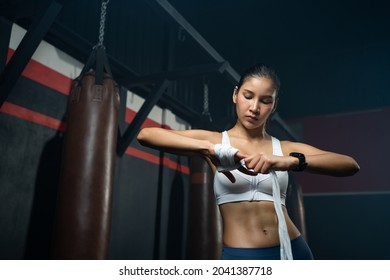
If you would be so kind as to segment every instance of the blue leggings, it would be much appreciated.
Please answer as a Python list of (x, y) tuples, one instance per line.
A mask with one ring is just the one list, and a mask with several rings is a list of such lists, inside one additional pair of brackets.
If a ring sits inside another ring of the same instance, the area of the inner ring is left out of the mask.
[[(224, 260), (280, 260), (280, 246), (267, 247), (263, 248), (236, 248), (225, 246), (223, 248), (221, 259)], [(308, 245), (303, 237), (300, 236), (291, 241), (291, 246), (294, 260), (313, 260), (313, 256), (311, 251)]]

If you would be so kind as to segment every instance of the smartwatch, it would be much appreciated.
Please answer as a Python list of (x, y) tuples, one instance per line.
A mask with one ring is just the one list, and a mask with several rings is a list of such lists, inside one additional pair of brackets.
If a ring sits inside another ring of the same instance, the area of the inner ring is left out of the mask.
[(290, 170), (295, 171), (302, 171), (307, 167), (307, 163), (305, 157), (305, 155), (301, 153), (295, 152), (293, 152), (289, 154), (290, 156), (295, 157), (299, 159), (299, 164)]

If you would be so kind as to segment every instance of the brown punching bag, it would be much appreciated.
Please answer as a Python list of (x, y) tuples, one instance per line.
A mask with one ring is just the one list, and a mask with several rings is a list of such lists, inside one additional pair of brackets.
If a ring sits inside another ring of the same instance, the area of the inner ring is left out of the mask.
[(61, 174), (59, 184), (55, 230), (53, 242), (53, 259), (106, 259), (108, 255), (111, 214), (112, 190), (116, 152), (119, 99), (119, 88), (113, 79), (108, 65), (104, 47), (98, 47), (93, 50), (86, 64), (78, 78), (73, 81), (71, 93), (68, 99), (67, 118), (67, 126), (64, 139)]
[(213, 174), (206, 160), (200, 157), (191, 157), (190, 172), (190, 179), (188, 221), (187, 255), (187, 259), (196, 260), (221, 259), (220, 257), (222, 246), (222, 225), (219, 210), (215, 198), (213, 188)]
[(294, 223), (298, 228), (306, 240), (307, 237), (306, 230), (305, 215), (303, 199), (303, 194), (300, 186), (295, 178), (293, 174), (289, 173), (289, 183), (286, 200), (286, 204), (288, 209), (289, 215)]

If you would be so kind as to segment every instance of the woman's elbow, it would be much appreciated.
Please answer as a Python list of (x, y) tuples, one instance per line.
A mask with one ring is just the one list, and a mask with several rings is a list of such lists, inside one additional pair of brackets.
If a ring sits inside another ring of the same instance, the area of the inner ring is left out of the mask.
[(341, 161), (339, 166), (338, 164), (334, 171), (335, 172), (331, 172), (328, 174), (334, 176), (339, 177), (346, 177), (355, 175), (360, 170), (360, 166), (358, 164), (352, 157), (348, 156), (344, 156), (344, 160)]
[(137, 136), (137, 141), (142, 145), (147, 145), (149, 137), (148, 135), (150, 134), (149, 132), (149, 128), (142, 128), (139, 132)]
[(346, 175), (351, 176), (355, 174), (360, 171), (360, 167), (358, 163), (351, 157), (350, 158), (350, 162), (348, 170), (348, 174)]
[(351, 169), (352, 169), (351, 171), (351, 175), (353, 175), (360, 171), (360, 167), (358, 163), (354, 160), (353, 161), (353, 165)]

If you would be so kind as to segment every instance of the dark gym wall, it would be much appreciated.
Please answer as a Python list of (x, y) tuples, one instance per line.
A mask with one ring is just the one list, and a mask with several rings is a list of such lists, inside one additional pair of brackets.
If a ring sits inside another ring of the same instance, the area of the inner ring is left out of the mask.
[[(59, 163), (61, 151), (63, 126), (61, 124), (65, 111), (66, 97), (55, 91), (25, 77), (21, 77), (0, 112), (1, 122), (0, 130), (1, 148), (0, 179), (1, 185), (0, 200), (2, 200), (0, 213), (2, 222), (1, 238), (2, 248), (8, 248), (0, 251), (3, 258), (23, 258), (24, 254), (28, 255), (38, 253), (46, 256), (48, 248), (47, 242), (51, 235), (51, 228), (55, 203), (57, 178), (59, 170)], [(52, 118), (53, 122), (46, 125), (39, 125), (38, 122), (44, 122), (43, 115), (47, 121)], [(57, 129), (49, 128), (51, 124), (57, 125)], [(35, 120), (35, 124), (26, 119)], [(34, 251), (39, 247), (40, 251)]]
[(390, 225), (387, 208), (390, 203), (390, 192), (374, 193), (352, 193), (305, 195), (304, 200), (307, 225), (308, 240), (312, 249), (314, 257), (319, 260), (390, 260), (390, 255), (389, 250), (390, 244), (388, 236), (390, 231)]
[[(114, 195), (112, 231), (110, 259), (185, 259), (185, 247), (187, 200), (187, 195), (189, 184), (187, 167), (188, 163), (186, 158), (181, 158), (162, 153), (158, 153), (148, 150), (161, 159), (161, 165), (156, 164), (137, 158), (127, 156), (117, 161), (116, 181)], [(175, 170), (162, 164), (168, 158), (178, 168)], [(141, 150), (146, 150), (133, 142), (131, 146)]]
[[(390, 259), (390, 255), (386, 253), (390, 247), (386, 235), (390, 228), (390, 222), (385, 206), (390, 204), (390, 177), (388, 169), (390, 134), (389, 126), (390, 114), (389, 99), (390, 81), (387, 77), (390, 70), (389, 40), (384, 37), (383, 41), (359, 44), (355, 43), (337, 45), (304, 55), (299, 53), (295, 56), (282, 57), (279, 63), (281, 68), (290, 63), (296, 66), (296, 72), (282, 72), (288, 74), (280, 79), (290, 86), (284, 89), (281, 95), (279, 105), (284, 108), (291, 108), (291, 114), (299, 115), (304, 111), (311, 113), (300, 117), (283, 116), (288, 123), (301, 137), (302, 141), (326, 150), (344, 153), (352, 156), (360, 163), (361, 170), (353, 177), (338, 178), (308, 174), (307, 173), (297, 174), (304, 193), (304, 197), (308, 240), (317, 259)], [(308, 100), (298, 100), (295, 93), (299, 91), (303, 92)], [(339, 111), (329, 114), (331, 107)], [(352, 111), (347, 109), (352, 107), (357, 108)], [(336, 91), (336, 96), (332, 95)]]
[(390, 119), (390, 107), (381, 109), (338, 115), (308, 117), (295, 121), (293, 126), (300, 126), (305, 141), (323, 149), (345, 153), (354, 157), (362, 168), (355, 176), (342, 178), (332, 177), (302, 173), (297, 176), (304, 192), (304, 197), (308, 240), (316, 259), (390, 259), (390, 254), (388, 252), (389, 244), (387, 235), (390, 230), (390, 222), (386, 208), (390, 203), (390, 193), (388, 163), (389, 151), (386, 147), (390, 141), (390, 131), (387, 127)]

